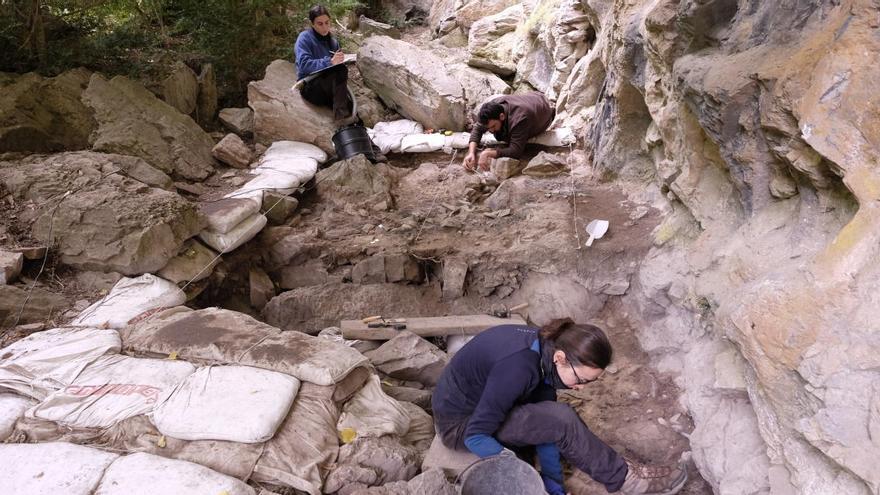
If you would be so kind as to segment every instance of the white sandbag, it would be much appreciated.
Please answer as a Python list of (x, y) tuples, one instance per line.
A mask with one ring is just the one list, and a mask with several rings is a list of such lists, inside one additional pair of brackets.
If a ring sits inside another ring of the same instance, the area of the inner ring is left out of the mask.
[(368, 132), (373, 143), (385, 154), (392, 152), (400, 152), (402, 139), (407, 135), (420, 134), (424, 132), (423, 126), (417, 122), (405, 119), (388, 122), (379, 122)]
[(456, 132), (450, 136), (446, 136), (446, 139), (444, 147), (447, 147), (455, 149), (464, 149), (468, 148), (470, 140), (470, 133), (464, 132)]
[(401, 439), (404, 443), (412, 445), (419, 451), (423, 458), (427, 454), (435, 435), (435, 429), (433, 417), (416, 404), (409, 402), (402, 401), (398, 404), (407, 412), (409, 419), (409, 427), (406, 433)]
[(259, 212), (261, 205), (261, 198), (258, 202), (255, 197), (246, 197), (241, 197), (223, 198), (217, 201), (205, 202), (199, 204), (200, 210), (207, 222), (207, 228), (216, 233), (227, 233), (239, 224), (244, 220)]
[(0, 470), (0, 486), (3, 494), (28, 495), (89, 495), (93, 493), (109, 465), (120, 456), (88, 447), (64, 443), (44, 443), (42, 444), (10, 444), (0, 445), (0, 459), (2, 463)]
[[(124, 346), (132, 352), (159, 356), (177, 352), (180, 359), (200, 363), (233, 363), (277, 371), (293, 376), (302, 381), (323, 385), (340, 385), (349, 375), (369, 364), (368, 359), (356, 350), (342, 344), (294, 331), (282, 331), (241, 313), (215, 308), (207, 308), (196, 311), (158, 315), (137, 325), (125, 334)], [(363, 375), (353, 389), (358, 390), (367, 377)]]
[(300, 385), (300, 381), (289, 375), (247, 366), (205, 366), (186, 378), (162, 397), (151, 415), (152, 421), (162, 434), (184, 440), (222, 440), (246, 443), (258, 443), (270, 440), (289, 411)]
[(378, 437), (388, 434), (398, 436), (404, 436), (410, 428), (410, 417), (406, 410), (394, 399), (390, 397), (382, 390), (379, 377), (373, 374), (366, 383), (343, 407), (337, 426), (340, 436), (345, 443), (349, 443), (360, 437)]
[(265, 227), (267, 220), (265, 216), (260, 214), (255, 214), (243, 221), (229, 232), (223, 233), (219, 233), (208, 230), (204, 230), (198, 235), (202, 240), (211, 247), (221, 253), (228, 253), (239, 247), (254, 237)]
[(259, 175), (272, 171), (287, 174), (296, 177), (300, 184), (304, 184), (313, 178), (317, 172), (318, 166), (318, 162), (312, 158), (304, 157), (296, 157), (292, 158), (286, 157), (277, 157), (275, 158), (265, 159), (252, 171)]
[(333, 387), (319, 386), (304, 382), (288, 416), (277, 432), (275, 437), (266, 443), (262, 454), (256, 464), (251, 479), (259, 483), (266, 483), (287, 486), (306, 492), (310, 495), (321, 495), (324, 478), (334, 466), (339, 449), (339, 442), (335, 428), (340, 414), (337, 402), (333, 400)]
[(431, 152), (440, 150), (444, 145), (446, 141), (446, 136), (439, 134), (414, 134), (403, 137), (401, 144), (401, 152)]
[(530, 139), (529, 142), (532, 143), (550, 147), (563, 147), (576, 142), (576, 136), (571, 128), (558, 128), (560, 129), (549, 130)]
[(137, 415), (150, 413), (162, 395), (196, 370), (191, 363), (174, 360), (142, 359), (121, 355), (100, 357), (83, 370), (71, 385), (49, 395), (44, 401), (27, 412), (28, 417), (52, 421), (72, 427), (109, 427), (123, 420)]
[(277, 156), (307, 157), (315, 160), (320, 163), (326, 162), (328, 156), (322, 149), (312, 144), (294, 141), (278, 141), (271, 144), (263, 156), (264, 159)]
[(19, 395), (11, 394), (0, 394), (0, 442), (6, 441), (12, 433), (16, 422), (24, 415), (25, 411), (35, 404), (33, 400)]
[(221, 495), (255, 495), (255, 490), (241, 481), (191, 462), (169, 459), (146, 453), (136, 453), (116, 459), (107, 469), (94, 495)]
[(263, 188), (248, 188), (245, 186), (239, 189), (227, 194), (222, 197), (227, 198), (249, 199), (261, 205), (262, 205), (263, 192)]
[(0, 350), (0, 389), (12, 390), (26, 396), (41, 400), (51, 393), (71, 384), (84, 368), (100, 357), (109, 354), (116, 354), (120, 352), (121, 344), (120, 336), (115, 330), (90, 328), (71, 327), (69, 328), (57, 328), (32, 334)]
[(186, 295), (176, 284), (151, 274), (145, 274), (135, 278), (123, 278), (118, 281), (108, 295), (87, 308), (76, 318), (70, 324), (74, 326), (84, 326), (102, 328), (107, 327), (117, 329), (124, 327), (129, 321), (145, 312), (165, 307), (171, 307), (181, 305), (186, 302)]
[(299, 180), (297, 175), (291, 174), (276, 170), (264, 169), (262, 172), (239, 189), (241, 192), (246, 194), (250, 192), (263, 191), (268, 191), (288, 195), (296, 191), (300, 184)]

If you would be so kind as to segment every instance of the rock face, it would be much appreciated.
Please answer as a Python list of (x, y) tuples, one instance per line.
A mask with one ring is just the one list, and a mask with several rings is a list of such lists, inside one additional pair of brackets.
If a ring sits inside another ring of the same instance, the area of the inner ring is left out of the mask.
[(427, 128), (444, 128), (458, 130), (465, 128), (466, 104), (464, 90), (456, 78), (447, 72), (443, 60), (432, 53), (405, 42), (385, 36), (374, 36), (366, 40), (358, 52), (358, 66), (367, 85), (376, 92), (385, 103), (406, 117), (419, 122)]
[[(669, 214), (653, 234), (655, 244), (625, 298), (643, 321), (640, 343), (680, 378), (696, 428), (691, 438), (695, 462), (716, 493), (841, 493), (866, 494), (880, 491), (876, 460), (880, 454), (880, 414), (876, 294), (878, 289), (879, 189), (880, 123), (874, 90), (880, 67), (864, 54), (880, 50), (875, 7), (860, 1), (843, 4), (767, 3), (746, 7), (741, 2), (645, 1), (612, 4), (590, 1), (561, 7), (532, 28), (534, 43), (517, 65), (517, 77), (551, 94), (570, 68), (558, 92), (557, 119), (579, 129), (598, 173), (643, 184), (632, 193), (653, 195)], [(540, 33), (557, 33), (552, 41)]]
[(19, 75), (0, 73), (0, 152), (13, 151), (25, 151), (40, 152), (87, 149), (89, 145), (89, 136), (96, 126), (92, 111), (81, 102), (81, 95), (88, 84), (91, 73), (84, 69), (74, 69), (53, 78), (43, 78), (34, 73)]
[(164, 267), (177, 253), (184, 241), (203, 230), (202, 220), (195, 206), (174, 193), (154, 188), (120, 174), (112, 155), (87, 152), (78, 152), (46, 156), (34, 155), (17, 162), (0, 162), (0, 181), (16, 200), (31, 201), (37, 206), (33, 211), (33, 235), (42, 242), (55, 245), (62, 262), (84, 270), (111, 271), (134, 275), (156, 271)]
[(250, 83), (248, 87), (248, 102), (254, 113), (254, 131), (256, 142), (268, 145), (275, 141), (287, 140), (311, 143), (330, 153), (335, 152), (331, 139), (336, 127), (333, 123), (333, 114), (330, 108), (319, 107), (306, 102), (297, 90), (291, 90), (297, 79), (296, 68), (292, 63), (284, 60), (275, 60), (267, 67), (264, 79)]
[(91, 136), (92, 150), (138, 156), (165, 173), (172, 173), (188, 179), (205, 179), (213, 170), (213, 160), (211, 156), (212, 140), (191, 118), (157, 98), (138, 83), (121, 76), (115, 77), (109, 81), (99, 74), (92, 74), (88, 87), (83, 94), (83, 102), (94, 111), (98, 127)]

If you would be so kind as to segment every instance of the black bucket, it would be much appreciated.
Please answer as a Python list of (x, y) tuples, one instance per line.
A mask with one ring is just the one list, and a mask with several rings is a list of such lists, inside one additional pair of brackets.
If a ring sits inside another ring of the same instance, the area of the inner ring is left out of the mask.
[(331, 137), (339, 160), (343, 160), (362, 153), (372, 162), (375, 158), (373, 151), (373, 145), (365, 127), (356, 124), (341, 128)]

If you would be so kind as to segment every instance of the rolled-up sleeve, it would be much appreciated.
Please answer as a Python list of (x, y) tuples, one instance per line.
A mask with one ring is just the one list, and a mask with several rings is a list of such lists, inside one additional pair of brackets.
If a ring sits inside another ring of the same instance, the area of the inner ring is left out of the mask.
[(480, 144), (483, 135), (486, 131), (485, 127), (481, 124), (477, 123), (473, 125), (472, 130), (470, 134), (469, 143), (472, 142)]

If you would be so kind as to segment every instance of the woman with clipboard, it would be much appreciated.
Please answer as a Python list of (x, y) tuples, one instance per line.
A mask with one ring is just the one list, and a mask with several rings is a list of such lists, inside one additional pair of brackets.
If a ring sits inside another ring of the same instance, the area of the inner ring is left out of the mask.
[(315, 5), (309, 11), (310, 28), (299, 34), (295, 46), (295, 52), (298, 80), (297, 84), (304, 99), (312, 104), (333, 108), (336, 122), (351, 118), (352, 104), (347, 88), (348, 70), (345, 65), (346, 57), (340, 48), (339, 41), (331, 35), (331, 19), (328, 9), (322, 5)]

